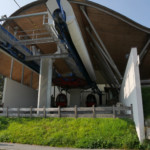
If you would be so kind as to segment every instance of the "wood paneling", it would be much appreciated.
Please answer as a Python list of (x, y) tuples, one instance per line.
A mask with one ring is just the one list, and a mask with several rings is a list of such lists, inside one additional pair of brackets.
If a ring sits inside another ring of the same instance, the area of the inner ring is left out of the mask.
[(11, 63), (11, 58), (2, 52), (0, 50), (0, 74), (1, 74), (7, 77), (10, 77), (10, 73)]
[(32, 86), (32, 88), (37, 89), (38, 89), (39, 79), (39, 75), (37, 73), (33, 73)]
[(28, 68), (26, 66), (24, 69), (24, 84), (28, 86), (30, 86), (31, 76), (32, 71)]
[(22, 74), (22, 64), (15, 60), (14, 61), (13, 70), (12, 75), (12, 79), (16, 81), (21, 82)]

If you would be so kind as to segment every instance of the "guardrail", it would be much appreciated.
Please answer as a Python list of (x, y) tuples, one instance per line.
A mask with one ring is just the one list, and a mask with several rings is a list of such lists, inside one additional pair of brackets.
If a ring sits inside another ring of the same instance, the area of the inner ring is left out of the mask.
[(130, 107), (124, 106), (118, 107), (114, 106), (106, 107), (80, 107), (74, 106), (76, 107), (60, 108), (61, 107), (55, 108), (48, 108), (42, 107), (44, 108), (31, 108), (33, 107), (27, 108), (8, 108), (10, 107), (4, 108), (0, 108), (0, 116), (11, 117), (31, 117), (29, 118), (36, 117), (45, 117), (43, 118), (50, 117), (58, 117), (58, 118), (62, 117), (66, 117), (83, 118), (122, 118), (129, 118), (133, 119), (133, 109), (132, 104)]

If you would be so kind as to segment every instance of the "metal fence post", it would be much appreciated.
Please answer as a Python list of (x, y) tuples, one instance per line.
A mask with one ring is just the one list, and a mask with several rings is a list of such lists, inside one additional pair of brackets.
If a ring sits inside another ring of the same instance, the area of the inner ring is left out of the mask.
[(18, 107), (18, 117), (20, 117), (20, 107)]
[(96, 116), (95, 111), (95, 105), (92, 106), (93, 110), (93, 118), (97, 117)]
[(60, 118), (61, 117), (61, 113), (60, 106), (58, 106), (58, 117)]
[(32, 105), (30, 108), (30, 118), (32, 118)]
[(43, 110), (43, 117), (46, 118), (46, 109), (44, 105)]
[(133, 114), (133, 104), (131, 104), (131, 115), (132, 121), (134, 119)]
[(75, 118), (77, 118), (77, 105), (75, 105), (75, 110), (74, 108), (75, 114)]
[(116, 118), (115, 106), (113, 104), (113, 118)]
[(9, 115), (8, 110), (9, 108), (7, 106), (6, 111), (6, 117), (10, 116)]

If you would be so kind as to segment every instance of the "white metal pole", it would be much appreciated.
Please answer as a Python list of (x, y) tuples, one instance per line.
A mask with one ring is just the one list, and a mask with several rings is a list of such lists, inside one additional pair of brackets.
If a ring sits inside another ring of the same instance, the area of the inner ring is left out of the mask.
[(52, 70), (53, 65), (51, 64), (53, 64), (53, 60), (51, 59), (49, 59), (48, 62), (49, 66), (48, 67), (48, 81), (47, 85), (48, 83), (47, 90), (47, 104), (46, 102), (47, 106), (46, 104), (47, 108), (51, 107), (51, 96), (52, 92), (51, 94), (52, 90), (51, 92), (52, 82), (52, 72), (53, 68)]
[[(40, 100), (41, 96), (41, 91), (40, 93), (41, 89), (41, 84), (42, 78), (42, 74), (43, 64), (42, 66), (43, 62), (43, 59), (41, 59), (40, 64), (40, 71), (39, 78), (39, 82), (38, 95), (38, 102), (37, 107), (40, 108), (40, 101), (41, 99)], [(39, 113), (39, 112), (38, 111), (38, 113)]]

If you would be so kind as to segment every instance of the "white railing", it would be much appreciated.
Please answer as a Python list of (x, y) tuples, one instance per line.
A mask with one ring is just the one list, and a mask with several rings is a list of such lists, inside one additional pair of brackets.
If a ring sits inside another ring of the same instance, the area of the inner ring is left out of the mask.
[(91, 118), (131, 118), (132, 120), (133, 116), (133, 112), (132, 105), (129, 107), (124, 106), (118, 107), (114, 106), (106, 107), (80, 107), (74, 106), (76, 107), (60, 108), (61, 107), (55, 108), (44, 108), (46, 107), (40, 108), (31, 108), (33, 107), (27, 108), (8, 108), (10, 107), (4, 108), (0, 108), (0, 116), (11, 117), (31, 117), (29, 118), (36, 117), (67, 117), (82, 118), (86, 118), (84, 117)]

